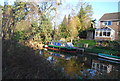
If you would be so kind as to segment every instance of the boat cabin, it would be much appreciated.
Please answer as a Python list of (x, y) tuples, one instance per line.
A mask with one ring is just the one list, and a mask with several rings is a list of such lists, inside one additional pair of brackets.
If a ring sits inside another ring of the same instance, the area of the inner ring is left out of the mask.
[(51, 41), (53, 42), (49, 42), (49, 45), (52, 45), (65, 47), (74, 47), (72, 43), (70, 42), (57, 42)]

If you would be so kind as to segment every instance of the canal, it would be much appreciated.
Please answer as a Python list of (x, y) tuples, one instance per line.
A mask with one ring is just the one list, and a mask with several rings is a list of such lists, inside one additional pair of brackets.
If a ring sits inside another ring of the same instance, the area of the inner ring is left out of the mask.
[(120, 64), (119, 62), (111, 61), (106, 59), (100, 58), (99, 57), (86, 54), (71, 54), (60, 52), (55, 51), (51, 50), (40, 50), (39, 54), (41, 55), (39, 56), (42, 56), (52, 64), (52, 65), (57, 66), (57, 70), (61, 70), (61, 71), (66, 74), (65, 75), (70, 77), (72, 79), (119, 79), (120, 77)]

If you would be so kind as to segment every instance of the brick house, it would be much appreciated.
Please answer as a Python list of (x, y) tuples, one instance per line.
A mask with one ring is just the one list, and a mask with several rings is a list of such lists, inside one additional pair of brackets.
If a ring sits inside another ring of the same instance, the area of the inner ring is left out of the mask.
[(95, 40), (118, 40), (119, 38), (118, 34), (120, 34), (120, 12), (115, 12), (117, 13), (107, 13), (102, 16), (99, 21), (100, 21), (100, 27), (96, 29), (95, 30)]

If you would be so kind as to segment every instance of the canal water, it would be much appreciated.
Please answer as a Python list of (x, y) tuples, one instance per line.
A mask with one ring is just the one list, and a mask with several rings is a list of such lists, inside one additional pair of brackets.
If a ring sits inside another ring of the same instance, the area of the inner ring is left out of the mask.
[(57, 69), (60, 70), (68, 76), (73, 79), (119, 79), (120, 77), (120, 64), (119, 62), (111, 61), (106, 59), (100, 58), (99, 57), (86, 54), (72, 54), (60, 52), (55, 51), (51, 50), (40, 50), (40, 55), (41, 55), (52, 64), (58, 67)]

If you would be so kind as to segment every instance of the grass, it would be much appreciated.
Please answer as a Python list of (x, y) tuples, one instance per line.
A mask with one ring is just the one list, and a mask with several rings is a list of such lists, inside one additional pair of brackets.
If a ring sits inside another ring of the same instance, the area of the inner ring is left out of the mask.
[(84, 47), (84, 44), (88, 44), (88, 48), (85, 49), (86, 52), (99, 53), (112, 54), (110, 53), (115, 54), (119, 54), (120, 52), (120, 48), (119, 44), (115, 41), (109, 41), (109, 46), (107, 47), (100, 46), (96, 46), (96, 41), (94, 40), (78, 40), (74, 42), (75, 45), (73, 46), (80, 47)]
[(83, 47), (84, 44), (88, 44), (90, 46), (95, 46), (96, 44), (95, 40), (78, 40), (80, 41), (75, 41), (75, 44), (74, 42), (75, 46), (79, 47)]
[(107, 49), (100, 47), (94, 47), (92, 48), (88, 48), (85, 50), (86, 52), (99, 53), (111, 54), (115, 54), (120, 53), (118, 51)]

